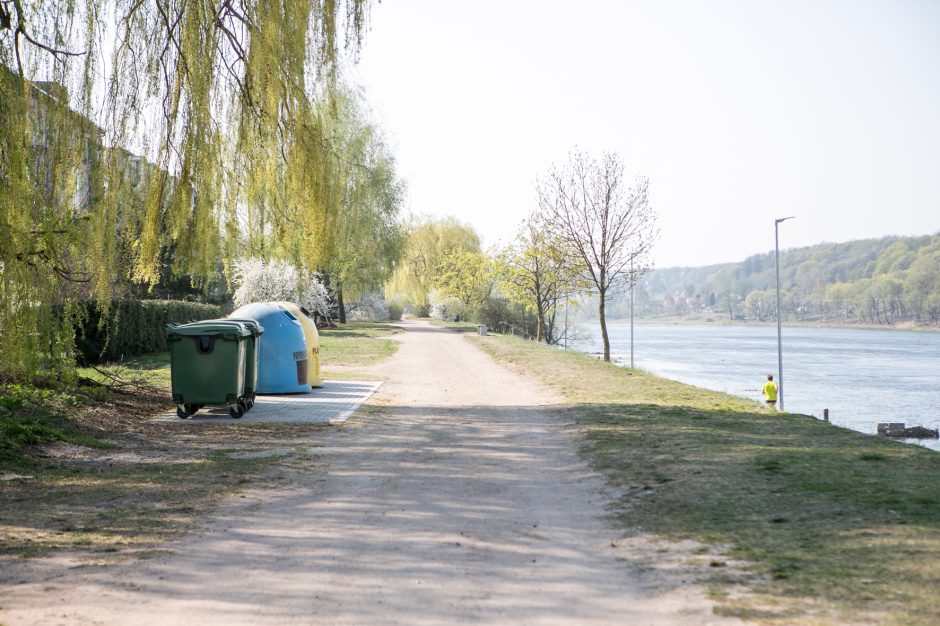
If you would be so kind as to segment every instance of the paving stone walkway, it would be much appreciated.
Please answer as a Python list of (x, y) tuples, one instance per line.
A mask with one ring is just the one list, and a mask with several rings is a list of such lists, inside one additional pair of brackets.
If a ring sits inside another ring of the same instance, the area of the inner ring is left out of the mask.
[[(358, 407), (376, 392), (381, 385), (382, 381), (346, 381), (326, 380), (323, 387), (314, 389), (310, 392), (295, 394), (261, 395), (257, 397), (255, 406), (237, 422), (243, 423), (259, 423), (268, 422), (291, 423), (343, 423), (355, 412)], [(204, 422), (236, 422), (229, 414), (227, 407), (221, 406), (207, 406), (185, 421)], [(154, 421), (184, 423), (173, 411), (160, 416)]]

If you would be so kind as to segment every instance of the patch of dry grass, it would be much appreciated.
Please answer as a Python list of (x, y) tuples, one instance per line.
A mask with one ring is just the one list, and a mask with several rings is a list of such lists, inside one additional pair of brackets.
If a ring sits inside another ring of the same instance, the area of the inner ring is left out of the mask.
[[(308, 469), (312, 462), (304, 450), (315, 444), (317, 433), (327, 427), (315, 424), (185, 423), (164, 424), (149, 419), (171, 408), (168, 353), (100, 367), (80, 369), (75, 379), (28, 386), (10, 384), (0, 387), (0, 534), (0, 556), (32, 557), (59, 550), (79, 551), (89, 557), (105, 555), (148, 555), (165, 543), (192, 529), (222, 499), (248, 487), (277, 483), (295, 465)], [(401, 330), (389, 325), (357, 323), (322, 333), (321, 352), (326, 367), (337, 362), (354, 366), (372, 363), (393, 353), (397, 344), (383, 337)], [(298, 446), (296, 452), (264, 456), (266, 452)]]
[(33, 449), (30, 464), (18, 464), (16, 473), (8, 472), (0, 484), (0, 555), (31, 557), (59, 550), (79, 551), (89, 556), (111, 553), (132, 554), (150, 551), (198, 526), (201, 518), (224, 498), (246, 488), (275, 484), (284, 477), (284, 464), (311, 463), (305, 450), (315, 444), (315, 436), (323, 425), (241, 424), (220, 425), (184, 424), (162, 425), (137, 417), (143, 428), (108, 431), (108, 446), (93, 448), (67, 443), (48, 443)]

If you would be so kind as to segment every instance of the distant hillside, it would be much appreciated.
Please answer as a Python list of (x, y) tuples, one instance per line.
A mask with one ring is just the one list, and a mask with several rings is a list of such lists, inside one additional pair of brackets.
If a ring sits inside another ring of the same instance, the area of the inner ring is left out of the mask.
[[(889, 237), (834, 244), (828, 243), (781, 251), (781, 311), (785, 319), (891, 324), (903, 321), (936, 325), (940, 320), (940, 234), (915, 237)], [(729, 263), (696, 268), (669, 268), (654, 270), (642, 280), (637, 299), (640, 315), (647, 316), (710, 313), (736, 319), (774, 320), (775, 288), (774, 257), (773, 251), (750, 257), (739, 263)], [(625, 297), (611, 306), (615, 313), (629, 311), (629, 301)]]

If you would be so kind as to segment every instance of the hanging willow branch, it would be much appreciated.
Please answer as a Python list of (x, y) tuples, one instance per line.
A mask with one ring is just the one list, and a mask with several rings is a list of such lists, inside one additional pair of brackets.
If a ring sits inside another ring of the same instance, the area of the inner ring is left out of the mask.
[[(1, 0), (0, 5), (0, 30), (12, 30), (18, 72), (20, 76), (24, 76), (24, 70), (21, 55), (21, 46), (20, 41), (24, 40), (39, 49), (49, 53), (59, 59), (63, 57), (76, 57), (85, 55), (86, 51), (76, 52), (54, 47), (43, 43), (32, 37), (27, 29), (27, 20), (25, 16), (21, 0)], [(12, 5), (13, 13), (9, 10)]]

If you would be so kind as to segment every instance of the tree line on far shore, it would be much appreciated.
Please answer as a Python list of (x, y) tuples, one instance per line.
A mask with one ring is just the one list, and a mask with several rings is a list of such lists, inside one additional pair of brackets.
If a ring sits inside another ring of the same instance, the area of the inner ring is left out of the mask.
[[(781, 319), (789, 321), (878, 324), (913, 323), (923, 325), (940, 325), (940, 234), (912, 237), (888, 237), (837, 243), (827, 243), (782, 251), (780, 257)], [(636, 294), (636, 314), (646, 317), (706, 314), (717, 319), (771, 321), (776, 319), (774, 252), (750, 256), (742, 262), (695, 268), (666, 268), (652, 271), (640, 282)], [(611, 305), (615, 316), (628, 315), (629, 297), (622, 293)]]

